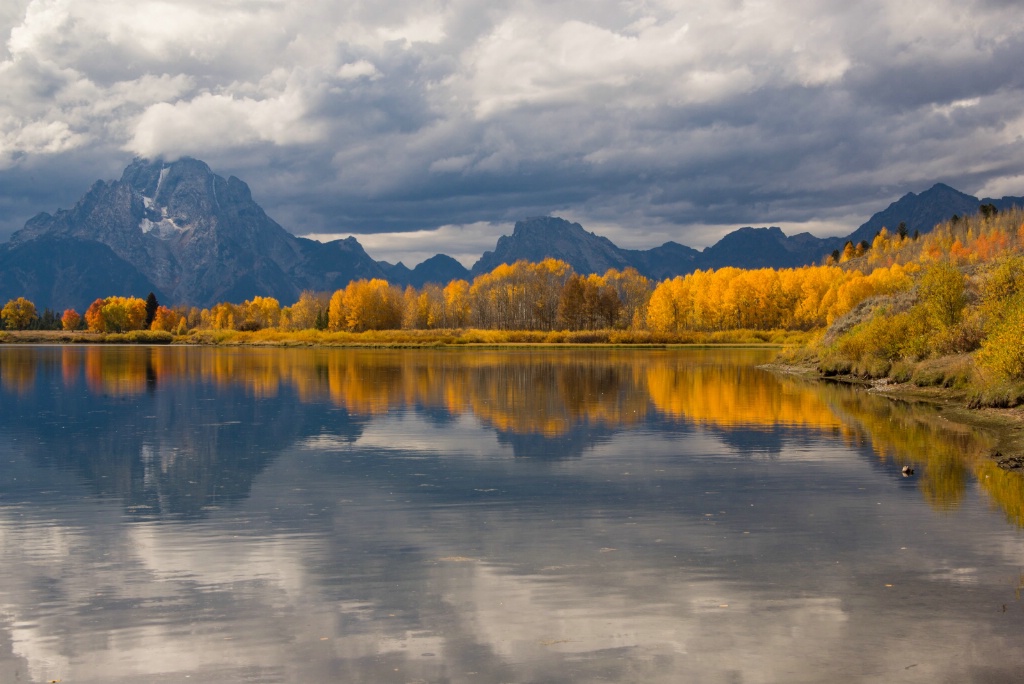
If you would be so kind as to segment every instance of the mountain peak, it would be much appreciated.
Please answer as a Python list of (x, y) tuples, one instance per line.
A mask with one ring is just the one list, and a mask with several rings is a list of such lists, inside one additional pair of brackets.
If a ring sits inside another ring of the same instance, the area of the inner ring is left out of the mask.
[(472, 268), (473, 275), (489, 272), (501, 264), (510, 264), (520, 260), (539, 262), (547, 258), (557, 258), (566, 262), (578, 273), (603, 273), (611, 268), (623, 269), (631, 265), (624, 254), (608, 239), (585, 231), (581, 225), (558, 217), (541, 216), (530, 218), (517, 222), (511, 236), (504, 236), (499, 239), (494, 252), (485, 252)]
[(900, 223), (905, 223), (909, 232), (925, 233), (931, 231), (935, 225), (947, 221), (954, 215), (964, 216), (977, 213), (980, 203), (978, 198), (964, 193), (941, 182), (918, 194), (911, 192), (906, 194), (883, 210), (874, 214), (871, 218), (850, 235), (847, 239), (855, 243), (862, 241), (871, 242), (876, 234), (884, 227), (891, 231), (896, 229)]
[[(110, 250), (110, 258), (121, 260), (120, 270), (141, 272), (150, 282), (149, 288), (168, 301), (208, 306), (219, 301), (239, 302), (257, 295), (274, 297), (286, 303), (295, 301), (302, 289), (328, 290), (357, 277), (379, 277), (384, 274), (353, 237), (341, 244), (326, 245), (296, 238), (266, 215), (253, 199), (248, 185), (233, 176), (226, 180), (201, 160), (185, 157), (172, 162), (137, 158), (130, 163), (118, 181), (97, 181), (71, 210), (59, 210), (55, 215), (39, 214), (11, 239), (13, 248), (27, 247), (41, 238), (52, 240), (76, 240)], [(81, 307), (86, 293), (68, 290), (47, 295), (50, 304)], [(38, 265), (37, 272), (52, 270), (45, 265)]]
[(560, 231), (573, 230), (583, 230), (582, 226), (577, 223), (573, 223), (563, 218), (551, 216), (534, 216), (516, 222), (513, 232), (513, 236), (534, 233), (539, 231), (556, 230)]

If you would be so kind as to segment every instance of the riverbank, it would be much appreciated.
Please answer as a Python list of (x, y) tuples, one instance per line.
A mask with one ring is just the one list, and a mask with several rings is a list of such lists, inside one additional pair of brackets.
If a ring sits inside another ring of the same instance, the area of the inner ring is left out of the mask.
[(445, 330), (393, 330), (354, 332), (335, 332), (314, 330), (286, 331), (269, 329), (256, 331), (214, 330), (195, 330), (186, 335), (174, 335), (159, 331), (134, 331), (127, 333), (101, 333), (85, 331), (0, 331), (0, 344), (168, 344), (214, 346), (405, 348), (437, 347), (572, 346), (586, 346), (645, 348), (662, 348), (668, 346), (805, 346), (813, 334), (796, 331), (781, 331), (740, 330), (712, 332), (658, 333), (646, 331), (612, 330), (584, 331), (532, 331), (467, 329)]
[(824, 374), (812, 363), (778, 361), (761, 366), (773, 372), (788, 375), (793, 375), (821, 382), (836, 382), (859, 387), (867, 392), (886, 397), (892, 400), (910, 403), (927, 403), (938, 407), (943, 418), (951, 422), (969, 426), (989, 433), (995, 439), (995, 445), (989, 456), (1004, 470), (1024, 472), (1024, 405), (1006, 408), (982, 406), (972, 406), (972, 396), (966, 389), (940, 386), (921, 386), (912, 382), (897, 382), (890, 379), (869, 379), (849, 374)]

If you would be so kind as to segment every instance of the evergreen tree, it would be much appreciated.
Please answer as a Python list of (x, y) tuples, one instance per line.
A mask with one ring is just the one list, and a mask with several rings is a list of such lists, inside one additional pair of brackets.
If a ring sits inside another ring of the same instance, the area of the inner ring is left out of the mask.
[(155, 318), (159, 305), (156, 297), (154, 293), (150, 292), (146, 299), (146, 315), (143, 329), (148, 330)]

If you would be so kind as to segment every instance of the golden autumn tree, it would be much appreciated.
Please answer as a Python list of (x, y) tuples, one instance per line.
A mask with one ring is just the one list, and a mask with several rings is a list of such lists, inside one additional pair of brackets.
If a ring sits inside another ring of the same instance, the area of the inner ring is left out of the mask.
[(98, 298), (92, 302), (86, 311), (85, 316), (86, 323), (89, 330), (95, 332), (103, 332), (105, 329), (105, 324), (103, 319), (102, 308), (105, 300)]
[(66, 331), (78, 330), (82, 323), (82, 317), (75, 309), (69, 308), (64, 311), (61, 318), (62, 328)]
[(943, 328), (951, 327), (959, 321), (967, 301), (966, 280), (963, 273), (950, 262), (937, 262), (928, 267), (923, 273), (918, 286), (918, 296), (934, 321)]
[(331, 294), (328, 306), (328, 330), (336, 332), (347, 329), (347, 314), (344, 303), (344, 289), (340, 289)]
[(330, 301), (331, 293), (304, 290), (297, 301), (289, 307), (282, 309), (280, 326), (289, 330), (324, 329), (328, 327)]
[[(374, 330), (399, 329), (402, 325), (403, 311), (403, 296), (401, 290), (382, 279), (352, 281), (344, 290), (336, 308), (334, 295), (332, 296), (330, 325), (332, 329), (343, 329), (355, 332)], [(339, 317), (335, 328), (335, 310)], [(344, 314), (344, 323), (339, 319)]]
[(683, 308), (688, 300), (688, 284), (683, 276), (678, 276), (670, 280), (663, 281), (656, 286), (648, 302), (646, 317), (647, 327), (656, 332), (678, 332), (684, 329), (686, 323)]
[(444, 292), (439, 285), (428, 283), (419, 292), (411, 286), (406, 288), (403, 298), (403, 327), (413, 329), (432, 329), (445, 326), (445, 301)]
[(490, 272), (476, 277), (469, 291), (476, 322), (479, 327), (512, 330), (552, 330), (557, 321), (559, 301), (562, 288), (571, 274), (571, 268), (564, 262), (552, 258), (536, 264), (521, 260), (511, 264), (501, 264)]
[(237, 305), (227, 302), (219, 302), (209, 309), (203, 309), (201, 313), (200, 327), (208, 329), (223, 330), (232, 330), (236, 328), (236, 323), (243, 320), (242, 315)]
[(95, 300), (86, 311), (85, 318), (89, 330), (96, 332), (122, 332), (134, 330), (141, 330), (146, 318), (146, 301), (140, 298), (115, 296)]
[(829, 324), (869, 297), (910, 289), (912, 267), (896, 265), (873, 270), (869, 275), (831, 265), (776, 270), (772, 269), (746, 270), (730, 267), (712, 271), (699, 271), (659, 283), (647, 304), (647, 324), (653, 330), (661, 332), (677, 332), (685, 330), (708, 331), (742, 328), (766, 330), (780, 328), (805, 330)]
[(106, 332), (122, 332), (142, 329), (146, 318), (146, 301), (136, 297), (123, 297), (117, 296), (105, 298), (102, 309)]
[(159, 305), (156, 310), (151, 324), (150, 329), (156, 331), (164, 331), (174, 333), (179, 330), (184, 318), (181, 314), (163, 305)]
[(36, 318), (36, 309), (34, 303), (23, 297), (9, 300), (0, 311), (0, 319), (8, 329), (17, 330), (22, 330), (28, 328)]
[(466, 325), (470, 319), (471, 315), (470, 285), (466, 280), (458, 279), (450, 282), (443, 289), (444, 304), (442, 328), (460, 328)]
[(280, 324), (281, 308), (277, 298), (256, 296), (251, 299), (247, 300), (237, 307), (235, 322), (238, 330), (257, 330), (276, 327)]

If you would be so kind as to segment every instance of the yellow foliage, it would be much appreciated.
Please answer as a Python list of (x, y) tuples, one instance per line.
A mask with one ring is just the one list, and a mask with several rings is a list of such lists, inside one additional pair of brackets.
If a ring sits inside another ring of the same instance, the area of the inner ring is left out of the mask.
[(652, 330), (662, 332), (678, 332), (684, 330), (718, 330), (739, 328), (762, 329), (793, 328), (805, 330), (824, 326), (838, 318), (869, 297), (909, 289), (911, 281), (906, 268), (898, 265), (876, 269), (866, 276), (860, 272), (827, 265), (783, 270), (767, 269), (747, 270), (728, 268), (691, 274), (664, 281), (656, 287), (648, 304), (647, 323)]
[(36, 309), (34, 304), (23, 297), (9, 300), (0, 311), (0, 322), (3, 322), (9, 329), (18, 330), (27, 328), (36, 317)]
[(1024, 293), (1019, 292), (1005, 302), (997, 318), (998, 322), (994, 324), (978, 353), (978, 363), (985, 369), (995, 374), (999, 379), (1012, 380), (1024, 380)]

